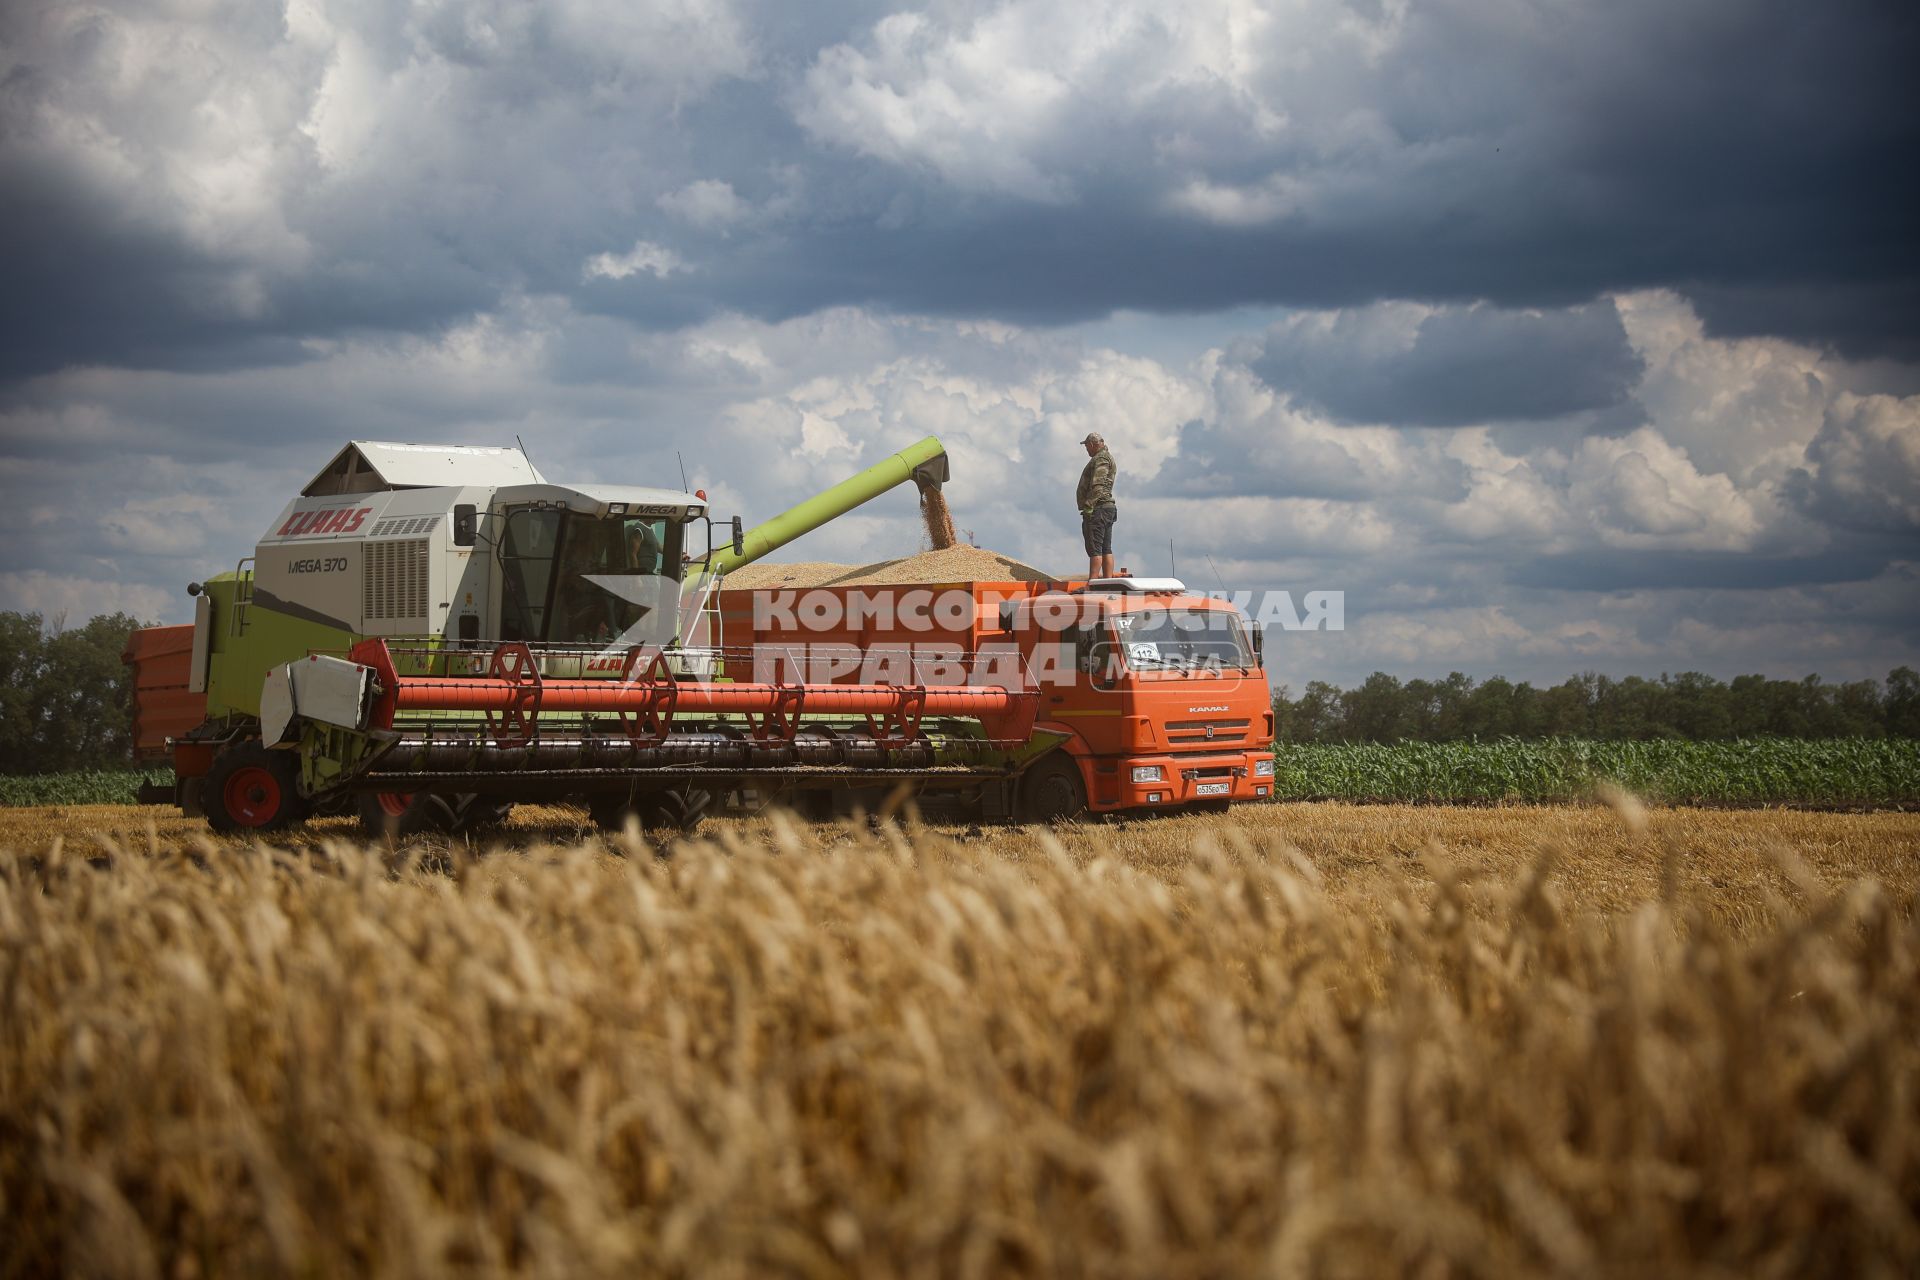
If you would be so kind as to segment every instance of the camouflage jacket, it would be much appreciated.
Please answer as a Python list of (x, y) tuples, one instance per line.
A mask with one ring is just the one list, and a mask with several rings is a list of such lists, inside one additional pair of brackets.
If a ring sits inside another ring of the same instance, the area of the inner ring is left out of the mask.
[(1116, 467), (1110, 451), (1103, 445), (1089, 460), (1079, 479), (1076, 496), (1079, 510), (1084, 513), (1096, 507), (1114, 504), (1114, 485), (1116, 477)]

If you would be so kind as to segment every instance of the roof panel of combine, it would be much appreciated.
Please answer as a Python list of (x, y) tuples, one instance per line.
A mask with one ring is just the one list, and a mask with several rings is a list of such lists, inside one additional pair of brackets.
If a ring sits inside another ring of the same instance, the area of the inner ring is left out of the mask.
[(495, 502), (504, 508), (523, 504), (558, 508), (593, 517), (624, 516), (682, 520), (698, 517), (705, 509), (705, 504), (692, 495), (673, 490), (640, 486), (592, 484), (578, 485), (543, 483), (502, 488), (495, 493)]
[(302, 490), (302, 496), (310, 497), (382, 492), (402, 489), (467, 486), (488, 487), (541, 483), (544, 479), (520, 450), (493, 446), (421, 445), (355, 440), (344, 447)]

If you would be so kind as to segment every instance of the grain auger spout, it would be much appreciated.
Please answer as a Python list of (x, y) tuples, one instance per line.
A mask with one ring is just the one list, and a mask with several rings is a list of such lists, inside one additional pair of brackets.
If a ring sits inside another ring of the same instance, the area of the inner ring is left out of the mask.
[(928, 527), (937, 548), (953, 545), (954, 537), (941, 488), (950, 480), (950, 457), (937, 437), (930, 436), (744, 532), (737, 552), (730, 547), (716, 551), (703, 571), (710, 576), (722, 575), (761, 559), (800, 537), (905, 483), (914, 483), (921, 495), (923, 511), (936, 510), (945, 534), (934, 534), (934, 517), (928, 516)]

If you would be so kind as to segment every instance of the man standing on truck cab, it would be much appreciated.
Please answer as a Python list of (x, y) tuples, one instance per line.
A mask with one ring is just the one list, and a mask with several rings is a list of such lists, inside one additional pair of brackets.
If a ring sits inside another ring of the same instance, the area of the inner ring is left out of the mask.
[(1114, 501), (1115, 463), (1099, 433), (1089, 433), (1082, 442), (1090, 459), (1082, 473), (1077, 486), (1077, 503), (1082, 519), (1083, 540), (1090, 564), (1089, 579), (1113, 576), (1112, 532), (1118, 514)]

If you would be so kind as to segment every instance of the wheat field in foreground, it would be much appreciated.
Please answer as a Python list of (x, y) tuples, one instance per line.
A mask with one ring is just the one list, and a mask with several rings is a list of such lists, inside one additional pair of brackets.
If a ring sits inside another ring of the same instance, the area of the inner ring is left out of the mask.
[(194, 824), (130, 808), (12, 810), (0, 822), (0, 1275), (1004, 1276), (1906, 1275), (1920, 1262), (1920, 817), (1655, 810), (1616, 808), (1441, 809), (1298, 804), (1058, 831), (805, 825), (777, 817), (719, 820), (660, 859), (637, 837), (600, 843), (569, 809), (524, 810), (488, 854), (468, 847), (363, 848), (348, 825), (320, 823), (278, 847), (207, 841)]

